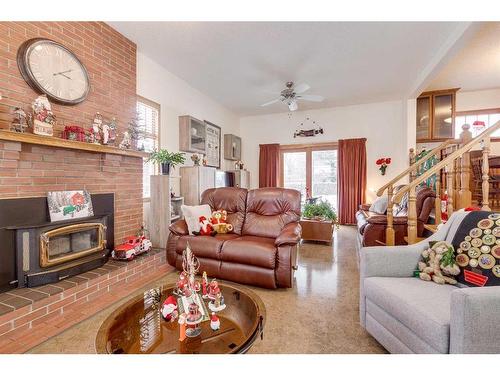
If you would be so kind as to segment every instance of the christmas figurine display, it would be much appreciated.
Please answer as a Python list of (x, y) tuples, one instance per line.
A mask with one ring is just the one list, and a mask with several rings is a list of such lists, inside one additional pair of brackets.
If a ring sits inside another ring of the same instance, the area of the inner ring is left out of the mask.
[(102, 142), (102, 125), (103, 123), (102, 116), (98, 111), (95, 116), (93, 121), (91, 131), (90, 129), (92, 143), (97, 144), (101, 144)]
[(115, 145), (116, 140), (117, 136), (117, 130), (116, 119), (114, 116), (111, 121), (107, 126), (108, 128), (109, 136), (107, 144), (110, 145)]
[(168, 323), (169, 322), (175, 321), (178, 315), (177, 306), (177, 302), (175, 298), (176, 297), (170, 296), (164, 301), (161, 311), (162, 315)]
[(30, 125), (30, 119), (22, 108), (18, 107), (15, 107), (13, 113), (14, 118), (11, 124), (10, 130), (15, 132), (24, 133), (26, 130)]
[(208, 288), (207, 290), (208, 284), (208, 279), (207, 274), (204, 270), (202, 277), (202, 297), (205, 299), (209, 298), (208, 297)]
[(102, 126), (102, 144), (104, 145), (108, 145), (109, 141), (109, 134), (110, 136), (109, 129), (110, 131), (108, 123), (107, 125), (105, 122)]
[(216, 312), (212, 312), (211, 318), (210, 321), (210, 326), (213, 331), (216, 331), (220, 329), (220, 320), (216, 314), (214, 313)]
[(122, 149), (130, 149), (131, 147), (131, 141), (132, 143), (131, 137), (128, 131), (125, 131), (123, 134), (123, 138), (119, 145), (119, 148)]
[(53, 113), (52, 114), (51, 106), (46, 95), (39, 95), (35, 100), (32, 105), (33, 113), (34, 117), (33, 124), (33, 130), (34, 134), (42, 135), (53, 136), (53, 126), (56, 122), (56, 119)]
[(195, 337), (201, 334), (201, 329), (199, 325), (203, 321), (203, 316), (199, 310), (199, 306), (194, 302), (189, 305), (188, 310), (189, 310), (187, 315), (186, 322), (188, 326), (186, 330), (186, 335), (189, 337)]
[(208, 305), (211, 311), (215, 311), (216, 312), (224, 310), (226, 308), (225, 301), (217, 281), (214, 278), (210, 283), (209, 287), (209, 291), (208, 298), (211, 300)]

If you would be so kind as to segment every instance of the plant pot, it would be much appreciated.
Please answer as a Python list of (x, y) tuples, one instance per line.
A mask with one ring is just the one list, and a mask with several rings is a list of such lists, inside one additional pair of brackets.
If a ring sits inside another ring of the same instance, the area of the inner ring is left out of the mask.
[(171, 164), (169, 163), (161, 163), (160, 166), (160, 173), (163, 175), (169, 175), (170, 169)]

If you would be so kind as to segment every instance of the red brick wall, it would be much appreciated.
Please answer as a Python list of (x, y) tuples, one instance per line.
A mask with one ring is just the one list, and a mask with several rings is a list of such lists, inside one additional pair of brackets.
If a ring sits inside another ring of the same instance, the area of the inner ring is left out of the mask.
[[(29, 87), (20, 75), (16, 60), (17, 49), (24, 40), (36, 37), (44, 37), (60, 42), (74, 52), (86, 66), (89, 73), (91, 88), (88, 98), (76, 106), (51, 105), (58, 122), (54, 136), (58, 137), (65, 124), (74, 123), (89, 129), (95, 114), (98, 110), (106, 120), (116, 116), (118, 124), (119, 140), (129, 121), (135, 116), (136, 96), (136, 45), (106, 24), (99, 22), (0, 22), (0, 88), (3, 98), (0, 102), (0, 128), (8, 128), (11, 118), (10, 112), (14, 106), (21, 106), (27, 110), (38, 94)], [(142, 221), (142, 159), (136, 158), (86, 152), (0, 141), (0, 198), (35, 196), (45, 196), (48, 191), (86, 189), (92, 193), (115, 192), (115, 237), (118, 242), (125, 236), (136, 232)]]

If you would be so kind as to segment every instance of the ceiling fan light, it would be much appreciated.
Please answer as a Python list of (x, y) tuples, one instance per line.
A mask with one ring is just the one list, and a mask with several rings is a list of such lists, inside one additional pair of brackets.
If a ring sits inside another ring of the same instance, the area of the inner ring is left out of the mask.
[(294, 111), (298, 109), (297, 101), (293, 100), (289, 102), (288, 105), (290, 111)]

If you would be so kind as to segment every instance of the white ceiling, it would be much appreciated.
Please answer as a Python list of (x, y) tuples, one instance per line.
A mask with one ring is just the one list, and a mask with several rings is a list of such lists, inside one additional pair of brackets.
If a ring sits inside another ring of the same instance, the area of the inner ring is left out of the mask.
[(461, 87), (461, 91), (469, 91), (496, 88), (500, 88), (500, 22), (490, 22), (482, 25), (476, 33), (439, 73), (431, 83), (427, 89), (431, 90)]
[(405, 98), (415, 85), (418, 78), (435, 55), (455, 31), (460, 23), (440, 22), (345, 22), (248, 22), (244, 23), (230, 22), (110, 22), (111, 25), (138, 45), (138, 50), (158, 62), (168, 70), (238, 115), (253, 115), (287, 111), (286, 106), (280, 102), (264, 108), (259, 104), (275, 99), (286, 81), (307, 82), (312, 88), (306, 93), (322, 95), (327, 99), (322, 103), (299, 102), (300, 110)]

